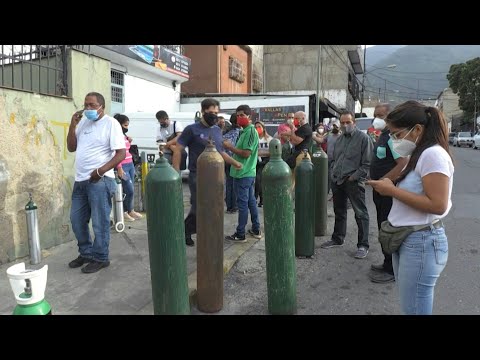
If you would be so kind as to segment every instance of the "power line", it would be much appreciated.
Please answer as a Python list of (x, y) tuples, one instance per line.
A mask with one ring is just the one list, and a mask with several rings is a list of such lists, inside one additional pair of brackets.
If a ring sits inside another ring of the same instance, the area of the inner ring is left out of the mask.
[(411, 79), (427, 81), (443, 81), (448, 82), (448, 79), (434, 79), (430, 78), (430, 79), (421, 78), (413, 77), (401, 76), (397, 76), (392, 74), (382, 73), (381, 74), (380, 72), (376, 74), (380, 74), (386, 76), (398, 78), (405, 79)]
[[(396, 73), (401, 73), (418, 74), (448, 74), (449, 72), (450, 71), (436, 72), (414, 72), (402, 71), (397, 70), (393, 71)], [(383, 67), (375, 67), (377, 66), (367, 64), (368, 67), (378, 68), (379, 69)]]

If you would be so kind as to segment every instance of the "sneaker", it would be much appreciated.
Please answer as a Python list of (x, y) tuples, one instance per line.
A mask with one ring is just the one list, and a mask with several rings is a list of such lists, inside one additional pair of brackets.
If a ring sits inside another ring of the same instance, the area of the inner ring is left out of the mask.
[(354, 257), (358, 259), (361, 259), (366, 257), (368, 253), (368, 249), (362, 246), (357, 249), (357, 250)]
[(127, 221), (132, 222), (136, 220), (126, 212), (124, 212), (124, 220)]
[(92, 261), (92, 259), (88, 258), (86, 258), (80, 255), (76, 259), (72, 261), (68, 264), (70, 268), (77, 268), (83, 265)]
[(320, 245), (321, 248), (327, 249), (335, 247), (339, 247), (344, 245), (344, 242), (340, 243), (338, 243), (332, 240), (330, 240)]
[(394, 282), (396, 277), (392, 274), (385, 271), (380, 272), (378, 271), (372, 271), (369, 275), (371, 281), (375, 283), (387, 283)]
[(143, 215), (132, 210), (128, 215), (133, 218), (135, 219), (139, 219), (143, 218)]
[(103, 268), (107, 267), (110, 265), (110, 261), (107, 260), (107, 261), (102, 262), (94, 260), (92, 260), (92, 261), (80, 270), (84, 273), (94, 273), (98, 271)]
[(386, 271), (384, 269), (383, 263), (381, 264), (372, 264), (371, 266), (371, 270), (374, 271), (378, 272), (382, 272)]
[(262, 234), (260, 230), (256, 231), (253, 231), (251, 228), (249, 231), (248, 229), (248, 234), (257, 239), (261, 239), (262, 238)]
[(250, 229), (249, 228), (248, 233), (251, 237), (253, 237), (257, 239), (262, 239), (263, 235), (261, 231), (262, 230), (254, 231), (252, 230), (254, 229)]
[(186, 237), (185, 241), (187, 246), (191, 246), (190, 247), (194, 246), (195, 243), (194, 242), (192, 238), (190, 237)]
[(228, 236), (225, 237), (225, 240), (233, 241), (235, 242), (242, 243), (247, 242), (245, 235), (243, 235), (241, 236), (236, 233), (235, 234)]

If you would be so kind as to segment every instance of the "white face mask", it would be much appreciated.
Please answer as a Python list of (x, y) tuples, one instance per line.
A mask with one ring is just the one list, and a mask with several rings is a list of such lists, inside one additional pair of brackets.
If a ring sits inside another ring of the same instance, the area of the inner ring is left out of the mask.
[(385, 128), (386, 124), (385, 120), (384, 120), (380, 118), (375, 118), (372, 124), (375, 130), (383, 130)]
[(411, 155), (415, 149), (416, 147), (416, 141), (418, 140), (418, 136), (414, 143), (412, 140), (405, 139), (408, 135), (413, 129), (413, 127), (405, 136), (403, 139), (392, 139), (393, 149), (394, 151), (402, 157), (406, 157)]

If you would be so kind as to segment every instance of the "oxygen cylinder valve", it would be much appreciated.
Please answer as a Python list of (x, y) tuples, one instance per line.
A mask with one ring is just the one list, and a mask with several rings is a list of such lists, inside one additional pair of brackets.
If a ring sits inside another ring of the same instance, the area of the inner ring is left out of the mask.
[(308, 149), (304, 149), (302, 150), (304, 157), (303, 159), (306, 159), (308, 156)]
[(164, 156), (164, 149), (166, 145), (166, 143), (162, 142), (158, 144), (159, 148), (159, 156), (162, 157)]

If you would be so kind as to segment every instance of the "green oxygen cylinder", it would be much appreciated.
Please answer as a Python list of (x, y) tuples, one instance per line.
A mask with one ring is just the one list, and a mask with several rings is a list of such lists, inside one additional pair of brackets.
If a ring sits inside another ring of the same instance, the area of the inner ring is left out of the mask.
[(327, 231), (327, 207), (328, 185), (329, 178), (328, 175), (328, 157), (321, 147), (318, 147), (316, 151), (313, 153), (312, 158), (314, 173), (315, 201), (315, 209), (314, 213), (315, 219), (315, 236), (325, 236)]
[(269, 143), (270, 161), (265, 165), (262, 175), (262, 186), (264, 205), (264, 222), (267, 272), (268, 306), (269, 314), (296, 314), (296, 281), (294, 227), (294, 215), (291, 195), (292, 177), (290, 168), (281, 158), (281, 144), (278, 139), (274, 139)]
[(160, 156), (155, 165), (148, 173), (145, 180), (146, 188), (145, 193), (146, 197), (148, 238), (154, 314), (161, 315), (190, 314), (190, 309), (187, 270), (186, 251), (184, 232), (184, 223), (183, 192), (181, 178), (177, 171), (173, 168), (163, 156), (164, 152), (160, 151)]
[(303, 159), (295, 169), (295, 177), (296, 181), (295, 192), (295, 255), (302, 257), (310, 257), (314, 255), (315, 236), (314, 233), (314, 202), (315, 198), (314, 175), (313, 165), (307, 155), (307, 149), (305, 149)]

